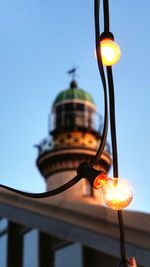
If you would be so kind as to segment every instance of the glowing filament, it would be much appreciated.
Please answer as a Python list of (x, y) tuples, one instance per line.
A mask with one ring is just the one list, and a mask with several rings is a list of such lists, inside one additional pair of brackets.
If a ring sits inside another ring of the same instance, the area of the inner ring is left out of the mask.
[(120, 210), (128, 206), (130, 203), (133, 197), (133, 194), (130, 186), (128, 182), (123, 179), (117, 178), (112, 178), (114, 179), (109, 178), (107, 184), (102, 187), (102, 191), (104, 203), (111, 209)]
[(117, 43), (112, 40), (108, 38), (104, 38), (101, 42), (101, 49), (102, 61), (104, 65), (109, 66), (113, 65), (114, 64), (120, 59), (121, 53), (121, 52), (120, 48)]

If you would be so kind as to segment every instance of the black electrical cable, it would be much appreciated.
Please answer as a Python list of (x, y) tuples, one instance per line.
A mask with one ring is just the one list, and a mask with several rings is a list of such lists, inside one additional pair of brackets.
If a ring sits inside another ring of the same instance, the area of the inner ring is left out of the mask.
[[(104, 93), (105, 113), (104, 123), (104, 127), (100, 146), (97, 152), (94, 161), (95, 164), (98, 161), (105, 146), (107, 136), (108, 126), (108, 114), (107, 93), (107, 89), (105, 75), (103, 67), (101, 54), (100, 45), (100, 35), (99, 16), (100, 2), (99, 0), (95, 0), (94, 2), (95, 24), (96, 47), (97, 59), (98, 67), (102, 81)], [(113, 161), (114, 177), (118, 177), (118, 165), (117, 146), (116, 135), (115, 114), (115, 108), (114, 89), (112, 73), (112, 71), (111, 67), (107, 67), (107, 73), (109, 89), (110, 109), (110, 113), (111, 133), (112, 143), (113, 157)], [(120, 233), (120, 250), (122, 261), (123, 267), (127, 267), (126, 255), (125, 250), (125, 240), (124, 227), (123, 220), (122, 211), (118, 211), (118, 218)], [(104, 18), (104, 32), (109, 32), (109, 4), (108, 0), (103, 0)]]
[[(117, 147), (116, 128), (115, 109), (115, 102), (114, 87), (112, 71), (112, 67), (108, 65), (107, 70), (108, 83), (109, 93), (109, 102), (110, 120), (111, 136), (112, 144), (113, 162), (113, 169), (114, 177), (118, 178), (118, 162)], [(124, 225), (122, 211), (120, 210), (118, 210), (117, 215), (118, 213), (118, 218), (120, 233), (120, 252), (122, 260), (122, 263), (123, 267), (128, 267), (127, 261), (126, 259), (125, 242), (125, 238)]]
[(4, 185), (0, 185), (0, 188), (3, 188), (12, 192), (22, 195), (26, 197), (37, 198), (45, 198), (49, 197), (54, 196), (63, 192), (75, 185), (76, 183), (80, 181), (82, 177), (79, 176), (81, 175), (78, 175), (76, 176), (72, 179), (66, 183), (61, 186), (57, 188), (46, 192), (40, 193), (30, 193), (15, 189)]
[(95, 21), (95, 38), (96, 48), (97, 62), (99, 71), (101, 78), (104, 94), (104, 122), (103, 131), (99, 147), (95, 156), (91, 161), (91, 165), (95, 165), (100, 159), (102, 153), (105, 147), (106, 143), (108, 128), (108, 110), (107, 89), (106, 80), (102, 62), (102, 59), (100, 45), (100, 27), (99, 14), (100, 4), (100, 0), (95, 0), (94, 3), (94, 11), (95, 17), (94, 15)]
[(105, 33), (109, 33), (109, 23), (110, 25), (109, 20), (109, 1), (107, 0), (103, 0), (103, 6), (104, 20), (104, 31)]
[[(112, 144), (113, 164), (113, 169), (114, 177), (118, 177), (118, 162), (117, 145), (116, 128), (115, 109), (115, 100), (114, 87), (112, 71), (112, 67), (110, 66), (109, 66), (106, 68), (107, 72), (107, 76), (109, 92), (109, 104), (110, 120), (110, 124), (111, 138)], [(120, 210), (116, 213), (118, 214), (118, 218), (120, 234), (120, 252), (122, 260), (121, 262), (122, 262), (123, 267), (128, 267), (127, 261), (126, 259), (125, 242), (125, 238), (124, 225), (122, 211)], [(103, 0), (103, 4), (104, 22), (104, 32), (109, 34), (109, 0)]]
[(110, 66), (108, 66), (107, 69), (108, 84), (109, 92), (109, 105), (110, 119), (111, 137), (112, 141), (112, 145), (113, 163), (113, 167), (114, 177), (118, 177), (118, 159), (117, 146), (116, 129), (115, 109), (115, 103), (114, 86), (112, 72), (112, 67)]

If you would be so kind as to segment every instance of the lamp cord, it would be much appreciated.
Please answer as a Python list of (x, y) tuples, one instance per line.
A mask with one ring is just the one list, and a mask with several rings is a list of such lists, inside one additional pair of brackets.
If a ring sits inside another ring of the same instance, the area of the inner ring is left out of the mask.
[(107, 92), (107, 88), (105, 75), (103, 66), (102, 61), (100, 45), (100, 27), (99, 14), (100, 4), (100, 0), (96, 0), (94, 1), (94, 5), (95, 31), (95, 40), (96, 48), (97, 62), (99, 71), (101, 78), (104, 94), (104, 122), (103, 131), (99, 147), (95, 156), (91, 161), (91, 165), (95, 165), (98, 162), (105, 147), (106, 143), (108, 128), (108, 107)]
[[(101, 155), (101, 147), (106, 140), (107, 136), (108, 126), (108, 112), (107, 95), (107, 91), (105, 75), (103, 67), (102, 60), (100, 45), (99, 12), (100, 4), (100, 0), (96, 0), (94, 1), (94, 5), (95, 11), (94, 9), (95, 17), (95, 24), (96, 44), (97, 58), (98, 66), (100, 74), (102, 81), (104, 92), (104, 97), (106, 106), (105, 107), (104, 122), (106, 119), (107, 125), (107, 129), (105, 129), (105, 122), (104, 124), (104, 128), (101, 143), (98, 152), (100, 152), (96, 154), (96, 156), (100, 156)], [(112, 70), (111, 66), (106, 68), (107, 72), (107, 76), (109, 93), (109, 103), (110, 121), (111, 139), (112, 143), (113, 163), (113, 167), (114, 177), (118, 177), (118, 165), (117, 144), (116, 129), (115, 108), (115, 101), (114, 86), (113, 79)], [(126, 253), (125, 248), (125, 238), (124, 225), (122, 212), (120, 209), (117, 213), (118, 215), (118, 219), (120, 234), (120, 252), (122, 260), (123, 267), (127, 267)], [(104, 23), (104, 32), (108, 32), (109, 34), (109, 0), (103, 0)]]
[[(114, 177), (118, 178), (118, 162), (117, 147), (116, 128), (115, 109), (115, 102), (114, 85), (113, 80), (112, 69), (110, 65), (109, 67), (107, 67), (108, 86), (109, 90), (109, 104), (110, 118), (111, 136), (112, 144), (113, 162), (113, 169)], [(125, 235), (124, 228), (123, 215), (121, 210), (119, 210), (117, 211), (118, 217), (119, 226), (120, 234), (120, 252), (122, 260), (123, 267), (127, 267), (128, 266), (127, 264), (125, 246)]]
[(109, 24), (110, 26), (109, 19), (109, 1), (107, 0), (103, 0), (103, 6), (104, 20), (104, 32), (109, 33)]
[(109, 91), (109, 103), (110, 121), (111, 137), (112, 145), (113, 163), (113, 173), (116, 178), (119, 176), (118, 173), (118, 159), (117, 146), (116, 129), (115, 109), (115, 101), (114, 86), (112, 72), (112, 68), (113, 67), (109, 66), (106, 68), (107, 70), (108, 85)]
[(40, 193), (30, 193), (15, 189), (4, 185), (0, 185), (0, 187), (8, 190), (15, 193), (28, 197), (40, 199), (38, 198), (45, 198), (49, 197), (54, 196), (63, 192), (75, 185), (76, 183), (80, 181), (82, 177), (79, 175), (76, 176), (72, 179), (66, 183), (61, 186), (57, 188), (46, 192)]

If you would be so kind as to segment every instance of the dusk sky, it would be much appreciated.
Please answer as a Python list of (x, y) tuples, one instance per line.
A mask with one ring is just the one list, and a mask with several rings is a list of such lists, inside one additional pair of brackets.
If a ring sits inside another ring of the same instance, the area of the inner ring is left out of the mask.
[[(34, 145), (39, 143), (48, 133), (48, 116), (54, 99), (61, 90), (68, 88), (70, 79), (66, 72), (74, 65), (79, 66), (77, 79), (79, 86), (93, 95), (99, 113), (103, 116), (103, 91), (94, 54), (95, 37), (94, 32), (93, 0), (66, 0), (62, 1), (46, 0), (0, 0), (0, 7), (0, 124), (0, 130), (1, 134), (0, 143), (0, 180), (2, 184), (27, 191), (40, 192), (45, 190), (44, 181), (37, 169), (35, 163), (37, 152)], [(115, 88), (118, 149), (120, 177), (127, 179), (132, 185), (134, 192), (134, 199), (129, 208), (146, 212), (150, 212), (150, 199), (149, 195), (150, 181), (150, 93), (150, 36), (149, 21), (150, 1), (130, 1), (110, 0), (110, 27), (115, 36), (115, 40), (121, 46), (122, 54), (120, 61), (113, 67)]]

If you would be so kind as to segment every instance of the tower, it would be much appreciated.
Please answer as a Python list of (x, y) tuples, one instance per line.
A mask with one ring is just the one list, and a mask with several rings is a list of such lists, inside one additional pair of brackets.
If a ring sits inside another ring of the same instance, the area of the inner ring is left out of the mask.
[[(40, 172), (45, 179), (47, 184), (47, 189), (51, 190), (63, 184), (73, 178), (76, 174), (76, 169), (82, 161), (88, 161), (95, 155), (101, 139), (100, 133), (100, 129), (102, 125), (102, 121), (101, 116), (97, 113), (95, 104), (91, 95), (87, 92), (79, 88), (76, 81), (72, 80), (68, 89), (61, 91), (53, 102), (52, 109), (50, 113), (50, 119), (49, 136), (42, 141), (38, 146), (39, 150), (37, 161), (37, 166)], [(86, 179), (83, 179), (70, 189), (59, 195), (54, 197), (65, 199), (67, 198), (78, 201), (88, 201), (94, 203), (100, 203), (101, 199), (100, 194), (91, 188), (91, 187)], [(96, 167), (107, 172), (109, 170), (111, 163), (110, 153), (108, 147), (106, 147)]]

